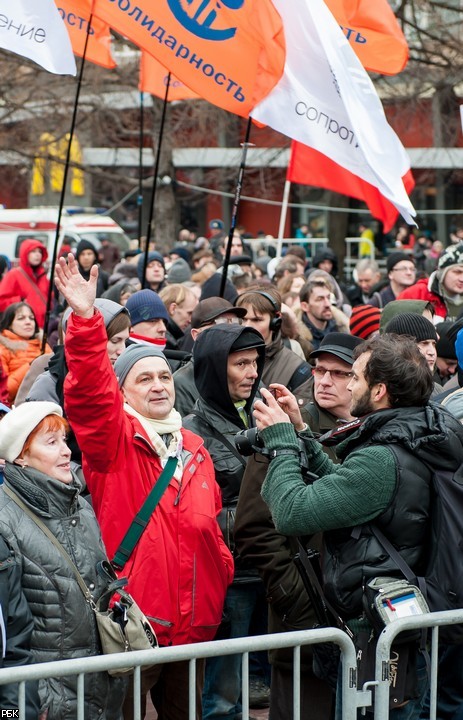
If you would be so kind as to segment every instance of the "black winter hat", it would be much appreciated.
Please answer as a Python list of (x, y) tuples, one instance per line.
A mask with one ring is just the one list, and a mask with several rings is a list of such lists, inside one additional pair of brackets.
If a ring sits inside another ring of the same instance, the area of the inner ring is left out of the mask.
[(392, 318), (387, 325), (385, 330), (385, 334), (407, 335), (412, 337), (418, 342), (429, 340), (435, 340), (437, 344), (438, 336), (435, 327), (426, 317), (412, 313), (403, 313)]
[[(160, 252), (154, 251), (150, 251), (148, 254), (147, 267), (151, 262), (155, 261), (159, 262), (165, 270), (165, 263), (164, 258)], [(143, 273), (145, 261), (145, 252), (139, 255), (137, 263), (137, 272), (140, 282), (143, 282)]]
[(456, 360), (457, 359), (454, 340), (449, 337), (449, 330), (453, 327), (454, 323), (450, 321), (445, 321), (436, 325), (436, 330), (439, 336), (436, 347), (438, 356), (442, 358), (452, 359)]
[(414, 260), (412, 256), (406, 253), (401, 251), (391, 253), (387, 258), (386, 263), (386, 267), (388, 274), (399, 262), (404, 261), (412, 262), (414, 265)]
[(98, 260), (98, 251), (93, 243), (85, 239), (80, 240), (76, 248), (75, 255), (77, 262), (81, 253), (85, 250), (91, 250), (95, 255), (95, 259)]

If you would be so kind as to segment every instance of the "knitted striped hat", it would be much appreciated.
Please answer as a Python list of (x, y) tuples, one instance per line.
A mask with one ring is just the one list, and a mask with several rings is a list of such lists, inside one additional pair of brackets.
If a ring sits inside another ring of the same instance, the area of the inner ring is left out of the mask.
[(381, 311), (377, 308), (371, 305), (360, 305), (352, 308), (352, 311), (350, 319), (350, 330), (352, 334), (365, 340), (369, 338), (374, 333), (379, 331), (380, 323)]

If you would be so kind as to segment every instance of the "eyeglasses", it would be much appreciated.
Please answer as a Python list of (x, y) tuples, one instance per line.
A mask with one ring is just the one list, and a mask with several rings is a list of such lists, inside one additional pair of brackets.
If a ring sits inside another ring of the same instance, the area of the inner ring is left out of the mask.
[(415, 266), (397, 266), (392, 268), (392, 271), (405, 272), (416, 272), (416, 270)]
[(328, 373), (333, 381), (347, 379), (353, 377), (353, 372), (336, 369), (328, 369), (322, 366), (319, 366), (312, 368), (312, 374), (314, 377), (321, 378), (325, 376)]
[(220, 316), (204, 323), (202, 323), (200, 327), (206, 327), (211, 326), (215, 324), (217, 325), (222, 324), (241, 324), (241, 318), (235, 315), (236, 316), (223, 317), (225, 316)]

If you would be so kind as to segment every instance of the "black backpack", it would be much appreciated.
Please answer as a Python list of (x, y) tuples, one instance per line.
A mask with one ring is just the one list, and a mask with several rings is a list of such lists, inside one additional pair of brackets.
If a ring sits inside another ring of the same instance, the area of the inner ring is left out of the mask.
[[(418, 585), (426, 599), (431, 611), (455, 610), (463, 608), (463, 466), (454, 472), (441, 470), (428, 466), (432, 473), (432, 482), (430, 522), (431, 521), (429, 544), (430, 555), (427, 564), (426, 571), (423, 577), (417, 577), (395, 548), (375, 525), (370, 524), (372, 532), (409, 582)], [(438, 635), (443, 643), (458, 644), (463, 643), (463, 624), (442, 626)]]

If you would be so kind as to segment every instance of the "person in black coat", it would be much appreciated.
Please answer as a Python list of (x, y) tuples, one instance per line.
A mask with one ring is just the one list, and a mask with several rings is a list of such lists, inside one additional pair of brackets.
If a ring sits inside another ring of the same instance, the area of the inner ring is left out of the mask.
[[(31, 649), (31, 638), (34, 625), (30, 610), (21, 586), (21, 567), (19, 562), (15, 559), (14, 554), (3, 538), (0, 535), (0, 616), (1, 668), (9, 668), (31, 664), (33, 660)], [(37, 720), (39, 709), (38, 687), (36, 681), (28, 681), (26, 685), (26, 720)], [(0, 706), (2, 710), (14, 710), (18, 708), (18, 685), (12, 683), (0, 685)]]

